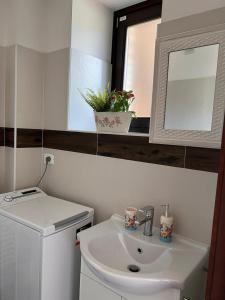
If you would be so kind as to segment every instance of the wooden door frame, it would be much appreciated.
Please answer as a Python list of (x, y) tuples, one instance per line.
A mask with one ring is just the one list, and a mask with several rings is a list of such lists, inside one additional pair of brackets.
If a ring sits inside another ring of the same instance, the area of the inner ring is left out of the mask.
[(212, 232), (211, 246), (209, 262), (209, 268), (207, 284), (206, 295), (206, 300), (225, 300), (225, 118), (224, 120), (224, 127), (222, 141), (222, 146), (220, 155), (219, 172), (218, 177), (216, 198), (215, 203), (214, 218)]

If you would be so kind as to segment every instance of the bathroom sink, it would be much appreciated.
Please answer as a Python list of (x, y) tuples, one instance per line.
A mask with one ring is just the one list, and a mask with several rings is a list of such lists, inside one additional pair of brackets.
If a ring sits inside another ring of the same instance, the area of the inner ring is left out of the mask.
[(208, 246), (194, 242), (179, 236), (175, 236), (173, 242), (169, 244), (162, 243), (159, 239), (159, 233), (155, 228), (153, 237), (145, 237), (140, 229), (134, 232), (125, 231), (123, 224), (123, 218), (117, 215), (113, 215), (110, 219), (79, 234), (82, 256), (89, 268), (97, 277), (108, 285), (119, 290), (136, 294), (149, 294), (158, 292), (162, 290), (172, 288), (183, 289), (185, 282), (194, 270), (206, 261), (208, 252)]

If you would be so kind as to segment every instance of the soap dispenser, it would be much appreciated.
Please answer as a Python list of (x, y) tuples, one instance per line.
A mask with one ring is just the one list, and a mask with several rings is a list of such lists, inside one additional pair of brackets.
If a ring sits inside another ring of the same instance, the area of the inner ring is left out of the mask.
[(160, 240), (168, 243), (172, 241), (173, 225), (173, 221), (174, 221), (172, 216), (169, 216), (169, 204), (166, 205), (163, 205), (161, 206), (165, 208), (165, 214), (161, 216), (160, 221)]

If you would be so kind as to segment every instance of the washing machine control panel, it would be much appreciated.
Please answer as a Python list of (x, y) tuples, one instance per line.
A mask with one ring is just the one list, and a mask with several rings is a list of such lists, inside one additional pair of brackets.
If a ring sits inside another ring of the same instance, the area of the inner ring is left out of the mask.
[(46, 195), (45, 194), (41, 189), (37, 188), (32, 188), (30, 189), (22, 190), (8, 193), (0, 195), (0, 207), (5, 206), (12, 205), (22, 201), (29, 200), (29, 198), (32, 198), (36, 196), (40, 196), (40, 194)]

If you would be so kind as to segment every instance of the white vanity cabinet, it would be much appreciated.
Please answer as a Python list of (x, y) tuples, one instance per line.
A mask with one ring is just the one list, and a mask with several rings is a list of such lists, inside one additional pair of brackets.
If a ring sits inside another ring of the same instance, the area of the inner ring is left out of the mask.
[(80, 300), (98, 300), (102, 299), (113, 300), (122, 300), (121, 296), (120, 296), (113, 292), (109, 289), (92, 279), (83, 274), (81, 274), (80, 281)]
[[(204, 268), (207, 264), (208, 254), (208, 246), (185, 238), (174, 234), (173, 241), (171, 244), (162, 243), (159, 239), (159, 232), (155, 230), (153, 236), (149, 237), (143, 237), (143, 233), (141, 229), (132, 232), (124, 230), (124, 218), (114, 214), (110, 219), (78, 234), (82, 256), (81, 269), (81, 275), (82, 279), (80, 292), (81, 300), (86, 300), (93, 299), (93, 294), (98, 295), (98, 299), (143, 300), (182, 300), (186, 298), (190, 300), (204, 300), (204, 289), (205, 273)], [(133, 267), (137, 268), (137, 272), (133, 274)]]

